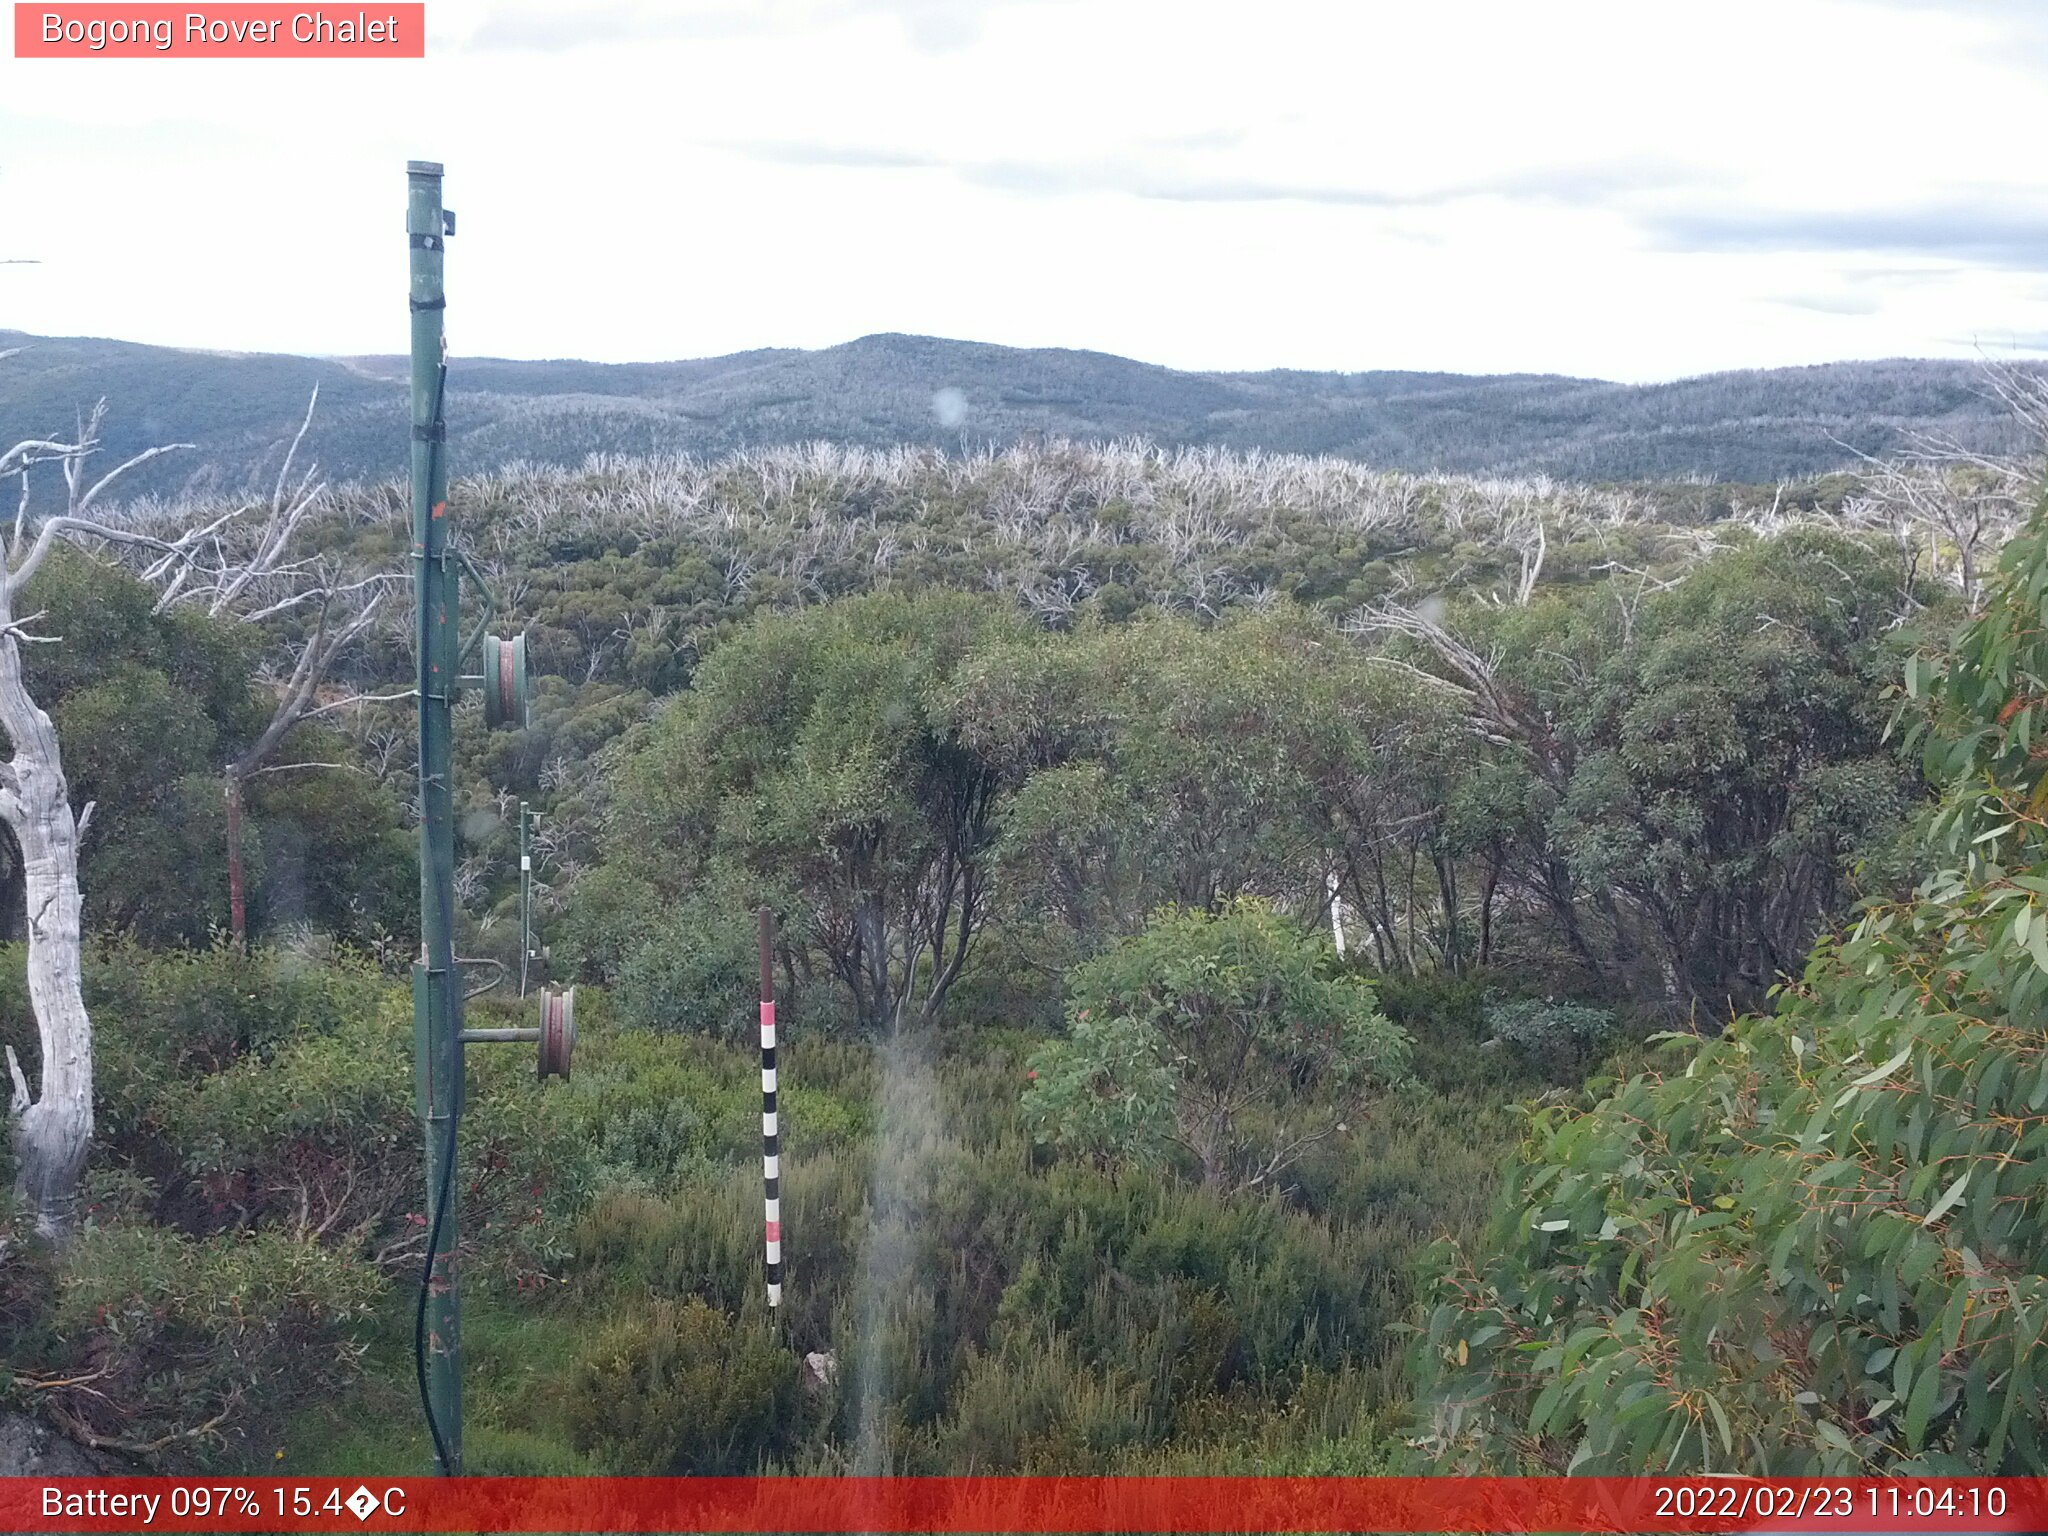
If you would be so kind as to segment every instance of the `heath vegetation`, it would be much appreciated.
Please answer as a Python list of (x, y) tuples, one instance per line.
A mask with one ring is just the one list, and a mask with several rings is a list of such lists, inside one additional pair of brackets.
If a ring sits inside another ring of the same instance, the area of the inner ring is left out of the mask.
[[(1696, 1470), (2039, 1472), (2048, 1078), (2038, 1022), (2048, 969), (2038, 637), (2048, 562), (2031, 466), (1929, 455), (1761, 489), (1394, 473), (1331, 457), (1054, 443), (987, 453), (812, 446), (495, 469), (454, 487), (464, 537), (529, 633), (537, 690), (524, 731), (458, 717), (460, 955), (518, 969), (518, 802), (538, 810), (537, 894), (548, 976), (582, 985), (575, 1078), (537, 1092), (523, 1056), (473, 1052), (463, 1169), (471, 1469), (479, 1472)], [(406, 976), (417, 943), (411, 748), (399, 489), (281, 477), (261, 495), (134, 501), (66, 532), (23, 582), (0, 646), (60, 747), (76, 821), (77, 1001), (90, 1022), (91, 1154), (62, 1202), (24, 1183), (0, 1251), (0, 1403), (152, 1463), (358, 1471), (421, 1465), (408, 1306), (426, 1242)], [(753, 911), (778, 914), (786, 1302), (771, 1332), (762, 1295)], [(37, 1154), (21, 1117), (51, 1073), (35, 976), (42, 918), (15, 869), (4, 898), (0, 1025), (16, 1081), (12, 1184)], [(526, 1022), (504, 982), (470, 1002), (472, 1023)]]

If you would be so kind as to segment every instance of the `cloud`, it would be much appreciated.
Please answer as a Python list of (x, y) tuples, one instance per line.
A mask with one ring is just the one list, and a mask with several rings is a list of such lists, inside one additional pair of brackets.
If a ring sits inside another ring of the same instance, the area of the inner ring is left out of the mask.
[(886, 11), (895, 14), (915, 46), (929, 53), (952, 52), (967, 48), (980, 41), (988, 12), (992, 7), (988, 0), (870, 0), (861, 9)]
[(770, 4), (714, 3), (653, 7), (624, 0), (607, 3), (585, 4), (569, 7), (537, 3), (493, 5), (486, 20), (467, 38), (467, 46), (480, 50), (527, 50), (556, 52), (572, 48), (627, 43), (738, 37), (779, 30), (778, 17), (786, 17), (789, 7)]
[(1767, 302), (1824, 314), (1848, 316), (1860, 316), (1874, 314), (1882, 307), (1880, 301), (1872, 295), (1851, 293), (1794, 293), (1767, 297)]
[(1863, 252), (1951, 259), (1976, 265), (2032, 269), (2048, 268), (2048, 209), (1951, 203), (1913, 208), (1822, 211), (1665, 210), (1638, 215), (1638, 224), (1657, 246), (1667, 249), (1711, 253)]
[(1444, 201), (1443, 192), (1408, 193), (1241, 178), (1206, 177), (1120, 160), (1065, 162), (1015, 160), (964, 160), (877, 147), (780, 141), (725, 144), (729, 149), (753, 159), (780, 164), (845, 169), (942, 171), (972, 185), (996, 191), (1053, 196), (1114, 192), (1154, 201), (1244, 203), (1287, 201), (1378, 207), (1408, 206)]
[(1119, 194), (1143, 200), (1195, 204), (1253, 204), (1282, 202), (1381, 209), (1429, 208), (1474, 198), (1491, 197), (1589, 207), (1649, 188), (1704, 185), (1707, 177), (1698, 168), (1669, 161), (1633, 160), (1530, 168), (1489, 178), (1406, 189), (1285, 180), (1251, 175), (1226, 175), (1191, 166), (1183, 148), (1230, 148), (1242, 143), (1243, 134), (1228, 130), (1154, 142), (1155, 157), (1122, 156), (1086, 161), (1003, 159), (969, 160), (879, 147), (787, 141), (743, 141), (720, 146), (755, 159), (782, 164), (852, 169), (944, 171), (966, 183), (994, 191), (1043, 196)]
[(1841, 274), (1846, 280), (1860, 283), (1877, 282), (1898, 285), (1947, 281), (1967, 271), (1967, 267), (1952, 264), (1940, 266), (1908, 266), (1864, 267)]
[(1945, 345), (1974, 348), (1995, 360), (2001, 353), (2048, 353), (2048, 330), (2017, 331), (2007, 328), (1991, 327), (1976, 333), (1941, 338)]
[(999, 160), (959, 164), (951, 168), (965, 181), (992, 190), (1041, 195), (1118, 193), (1146, 200), (1185, 203), (1235, 203), (1296, 202), (1340, 206), (1386, 208), (1428, 205), (1446, 200), (1447, 194), (1438, 190), (1411, 192), (1184, 173), (1126, 162), (1064, 163)]
[(681, 0), (677, 3), (655, 3), (651, 0), (602, 0), (598, 3), (563, 6), (544, 0), (513, 0), (493, 5), (487, 19), (467, 38), (467, 45), (480, 50), (533, 50), (553, 52), (575, 47), (794, 34), (873, 15), (895, 19), (915, 47), (929, 53), (954, 52), (980, 41), (990, 11), (1029, 0)]
[(1966, 30), (1967, 47), (1980, 59), (2027, 70), (2048, 60), (2048, 11), (2035, 0), (1849, 0), (1855, 7), (1926, 17), (1943, 24), (1960, 21), (1977, 24)]
[(833, 168), (903, 170), (948, 168), (948, 162), (936, 157), (888, 149), (845, 145), (776, 141), (723, 146), (760, 161), (779, 164)]
[(1210, 128), (1146, 141), (1165, 149), (1176, 151), (1211, 152), (1233, 150), (1244, 144), (1249, 134), (1243, 128)]

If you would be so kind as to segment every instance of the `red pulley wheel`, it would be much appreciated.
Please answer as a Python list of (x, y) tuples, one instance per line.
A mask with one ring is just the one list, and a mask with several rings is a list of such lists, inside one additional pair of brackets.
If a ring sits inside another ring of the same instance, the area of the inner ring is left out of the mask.
[(525, 635), (521, 633), (508, 639), (486, 637), (483, 646), (482, 688), (487, 726), (523, 728), (527, 722), (528, 688)]

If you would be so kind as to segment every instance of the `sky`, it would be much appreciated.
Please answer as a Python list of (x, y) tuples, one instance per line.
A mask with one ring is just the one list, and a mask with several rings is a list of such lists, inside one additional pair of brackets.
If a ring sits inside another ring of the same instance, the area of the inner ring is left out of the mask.
[(0, 309), (0, 327), (233, 351), (380, 354), (405, 348), (404, 162), (440, 159), (459, 226), (448, 257), (450, 347), (459, 354), (633, 361), (834, 344), (882, 330), (1111, 352), (1179, 368), (1548, 372), (1646, 382), (1730, 368), (1894, 356), (2007, 357), (2048, 353), (2048, 5), (2035, 0), (1226, 0), (428, 0), (425, 60), (0, 60), (0, 260)]

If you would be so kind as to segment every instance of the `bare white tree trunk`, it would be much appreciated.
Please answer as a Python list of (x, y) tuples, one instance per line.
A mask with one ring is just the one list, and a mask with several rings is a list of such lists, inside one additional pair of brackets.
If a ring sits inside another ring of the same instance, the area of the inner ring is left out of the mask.
[(13, 1142), (17, 1160), (16, 1194), (33, 1213), (38, 1234), (55, 1240), (68, 1232), (93, 1131), (91, 1026), (82, 997), (80, 895), (77, 874), (77, 841), (92, 808), (73, 816), (55, 729), (23, 684), (19, 632), (12, 617), (12, 583), (0, 584), (0, 722), (13, 749), (12, 759), (0, 768), (0, 815), (19, 843), (26, 885), (27, 980), (40, 1043), (40, 1091), (34, 1097), (11, 1046), (6, 1050), (12, 1086)]
[[(26, 890), (27, 980), (40, 1043), (39, 1085), (33, 1090), (11, 1046), (7, 1051), (17, 1195), (33, 1213), (39, 1235), (61, 1241), (70, 1230), (94, 1130), (92, 1032), (82, 993), (78, 846), (93, 808), (72, 812), (56, 731), (22, 678), (22, 644), (60, 638), (32, 635), (24, 627), (37, 616), (15, 614), (21, 593), (59, 538), (143, 548), (153, 556), (145, 577), (161, 580), (158, 612), (182, 602), (202, 601), (212, 614), (258, 621), (311, 602), (319, 613), (267, 730), (229, 769), (231, 794), (256, 773), (284, 735), (301, 721), (342, 705), (316, 703), (317, 689), (342, 648), (369, 628), (394, 577), (386, 573), (350, 583), (318, 580), (288, 550), (321, 490), (309, 470), (293, 490), (289, 479), (294, 455), (312, 419), (312, 404), (286, 458), (264, 523), (243, 558), (229, 558), (227, 547), (240, 506), (204, 525), (167, 529), (168, 539), (88, 521), (83, 515), (118, 476), (182, 444), (151, 448), (89, 482), (84, 469), (97, 447), (104, 401), (72, 442), (30, 439), (0, 453), (0, 480), (18, 474), (22, 489), (11, 536), (0, 562), (0, 726), (14, 755), (0, 766), (0, 815), (21, 848)], [(28, 472), (35, 464), (58, 463), (66, 489), (66, 512), (28, 529)], [(203, 567), (193, 556), (208, 549), (217, 557)]]
[[(81, 476), (86, 461), (95, 450), (103, 403), (74, 444), (30, 439), (0, 453), (0, 478), (20, 474), (24, 488), (11, 540), (0, 563), (0, 727), (13, 754), (0, 768), (0, 817), (16, 838), (24, 869), (28, 988), (40, 1046), (39, 1082), (34, 1092), (11, 1045), (6, 1049), (17, 1195), (32, 1213), (38, 1235), (60, 1241), (69, 1233), (94, 1129), (92, 1033), (82, 994), (78, 845), (92, 812), (91, 804), (73, 814), (54, 725), (29, 692), (22, 674), (22, 644), (60, 638), (30, 635), (25, 627), (38, 615), (16, 616), (20, 595), (59, 538), (85, 538), (149, 547), (175, 559), (187, 558), (188, 547), (87, 521), (80, 515), (120, 475), (170, 448), (148, 449), (88, 485)], [(34, 464), (59, 462), (67, 485), (69, 512), (43, 520), (30, 541), (26, 524), (27, 472)]]

